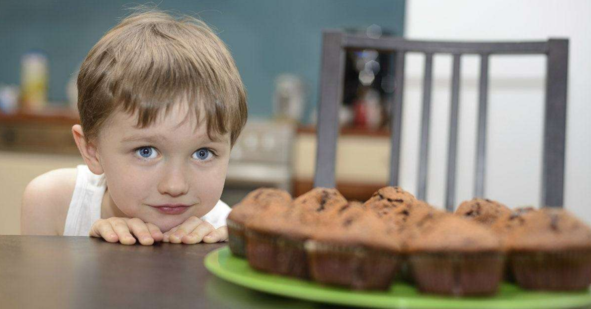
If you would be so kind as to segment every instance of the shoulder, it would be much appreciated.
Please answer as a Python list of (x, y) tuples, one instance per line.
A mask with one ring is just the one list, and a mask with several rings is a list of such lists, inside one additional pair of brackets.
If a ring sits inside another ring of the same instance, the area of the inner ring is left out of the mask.
[(223, 217), (225, 221), (225, 217), (230, 213), (231, 209), (227, 204), (220, 200), (219, 200), (212, 210), (207, 214), (210, 214), (217, 217)]
[(63, 234), (63, 227), (65, 223), (70, 202), (76, 185), (77, 168), (68, 168), (50, 171), (35, 178), (26, 187), (23, 195), (21, 211), (21, 234), (26, 235), (59, 235)]
[(202, 217), (202, 219), (212, 224), (216, 228), (226, 225), (226, 219), (231, 210), (231, 209), (227, 204), (220, 200), (218, 202), (209, 213)]

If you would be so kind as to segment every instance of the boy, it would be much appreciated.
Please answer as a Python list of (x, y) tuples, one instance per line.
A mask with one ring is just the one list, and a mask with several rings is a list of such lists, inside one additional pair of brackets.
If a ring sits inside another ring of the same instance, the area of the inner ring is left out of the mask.
[(77, 168), (56, 170), (37, 177), (25, 189), (22, 208), (21, 234), (50, 235), (71, 235), (99, 237), (107, 241), (129, 245), (137, 241), (145, 246), (159, 241), (192, 244), (203, 241), (209, 243), (228, 240), (225, 219), (231, 209), (220, 200), (231, 150), (247, 119), (247, 110), (245, 90), (231, 55), (223, 43), (204, 23), (189, 17), (178, 20), (165, 13), (156, 11), (133, 14), (109, 31), (91, 50), (82, 65), (78, 77), (78, 105), (81, 123), (72, 128), (74, 139), (86, 164)]

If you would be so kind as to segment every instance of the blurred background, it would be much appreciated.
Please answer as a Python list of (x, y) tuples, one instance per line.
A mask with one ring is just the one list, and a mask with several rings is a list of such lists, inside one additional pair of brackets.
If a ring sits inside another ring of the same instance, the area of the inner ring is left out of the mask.
[[(197, 16), (210, 25), (230, 49), (248, 92), (249, 122), (233, 151), (223, 200), (232, 206), (249, 191), (260, 186), (281, 187), (297, 195), (311, 189), (314, 169), (316, 108), (318, 100), (322, 36), (323, 29), (340, 29), (370, 37), (399, 36), (415, 39), (453, 40), (544, 40), (550, 37), (565, 37), (570, 39), (565, 206), (591, 223), (591, 201), (586, 193), (591, 187), (591, 106), (591, 35), (591, 2), (580, 0), (511, 1), (359, 0), (202, 0), (198, 1), (159, 1), (156, 6), (160, 9)], [(154, 2), (134, 1), (56, 1), (0, 1), (0, 222), (0, 234), (19, 234), (21, 196), (26, 184), (36, 176), (54, 168), (73, 167), (82, 162), (69, 131), (77, 121), (75, 80), (79, 66), (92, 46), (136, 6)], [(539, 206), (540, 191), (545, 59), (541, 57), (493, 57), (491, 61), (486, 195), (513, 207), (527, 205)], [(342, 128), (337, 156), (337, 181), (340, 190), (350, 199), (363, 199), (387, 183), (390, 150), (386, 101), (393, 95), (393, 55), (371, 50), (347, 52), (343, 106), (339, 115)], [(451, 76), (451, 55), (437, 55), (435, 59), (428, 201), (436, 206), (443, 206)], [(479, 58), (467, 56), (462, 61), (457, 201), (471, 198), (474, 168)], [(407, 59), (404, 112), (401, 186), (414, 193), (416, 185), (423, 63), (422, 57), (410, 54)]]
[(163, 10), (196, 16), (205, 21), (228, 46), (236, 62), (248, 91), (250, 115), (268, 118), (273, 114), (272, 104), (275, 79), (283, 73), (293, 74), (300, 78), (308, 91), (305, 101), (316, 98), (319, 75), (321, 43), (321, 30), (327, 28), (347, 28), (357, 31), (363, 31), (373, 25), (395, 35), (403, 35), (405, 2), (386, 0), (360, 1), (352, 0), (311, 0), (289, 1), (262, 0), (246, 1), (232, 0), (166, 1), (152, 2), (146, 1), (36, 0), (14, 1), (0, 1), (0, 33), (3, 44), (0, 54), (1, 63), (0, 82), (7, 84), (21, 84), (21, 61), (25, 53), (39, 51), (45, 55), (49, 72), (47, 99), (51, 106), (65, 106), (69, 100), (67, 85), (94, 44), (111, 28), (140, 4), (155, 6)]

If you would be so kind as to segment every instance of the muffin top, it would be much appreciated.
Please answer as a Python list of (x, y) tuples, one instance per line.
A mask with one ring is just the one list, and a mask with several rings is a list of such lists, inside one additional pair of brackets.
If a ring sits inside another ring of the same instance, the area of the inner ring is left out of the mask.
[(319, 213), (332, 208), (346, 205), (347, 201), (336, 189), (324, 188), (318, 187), (311, 190), (295, 199), (293, 205), (296, 210), (317, 212)]
[(508, 214), (504, 215), (498, 219), (490, 226), (493, 231), (503, 240), (508, 235), (515, 229), (523, 225), (525, 222), (524, 214), (534, 211), (536, 211), (536, 209), (532, 207), (521, 207), (515, 209)]
[(290, 207), (281, 207), (281, 203), (270, 203), (262, 213), (256, 215), (256, 219), (251, 219), (247, 227), (255, 231), (264, 232), (298, 238), (307, 238), (317, 227), (330, 221), (328, 213), (334, 212), (348, 204), (347, 200), (335, 189), (319, 188), (315, 188), (294, 200)]
[(399, 225), (404, 223), (409, 215), (412, 207), (416, 200), (413, 195), (399, 187), (384, 187), (375, 192), (370, 199), (363, 204), (369, 209), (372, 210), (380, 217), (389, 222), (393, 222)]
[(455, 212), (456, 215), (462, 216), (466, 218), (474, 220), (481, 223), (489, 225), (493, 224), (496, 220), (503, 216), (511, 213), (511, 210), (506, 206), (496, 201), (486, 199), (474, 198), (474, 199), (461, 203)]
[(340, 245), (356, 245), (379, 249), (399, 251), (401, 244), (400, 239), (391, 234), (387, 224), (373, 211), (364, 207), (363, 204), (356, 202), (351, 202), (348, 207), (343, 207), (340, 212), (332, 212), (330, 216), (331, 221), (326, 221), (325, 224), (318, 226), (313, 232), (311, 238), (318, 241)]
[(276, 235), (290, 236), (296, 238), (307, 238), (312, 230), (312, 226), (300, 223), (299, 212), (295, 212), (294, 207), (286, 207), (283, 205), (276, 203), (272, 203), (263, 211), (254, 216), (249, 220), (245, 224), (248, 230)]
[(286, 191), (274, 188), (260, 188), (251, 192), (238, 204), (232, 207), (232, 210), (228, 216), (228, 219), (237, 223), (243, 224), (252, 217), (265, 210), (271, 204), (281, 205), (288, 208), (292, 201), (291, 195)]
[(421, 200), (416, 200), (412, 207), (411, 211), (406, 221), (406, 225), (410, 227), (421, 227), (427, 223), (440, 216), (446, 214), (446, 212), (438, 209), (430, 205), (426, 202)]
[(366, 205), (377, 202), (384, 202), (389, 204), (392, 208), (396, 208), (402, 205), (406, 205), (410, 206), (416, 201), (415, 197), (410, 193), (406, 191), (399, 187), (387, 186), (389, 187), (383, 187), (373, 194), (371, 198), (367, 200)]
[(454, 252), (478, 252), (501, 251), (500, 241), (492, 231), (487, 227), (473, 221), (465, 219), (461, 217), (449, 214), (445, 214), (440, 216), (429, 225), (421, 229), (419, 236), (408, 240), (407, 250), (412, 253), (423, 252), (439, 253)]
[(251, 202), (257, 204), (263, 204), (275, 201), (287, 203), (291, 203), (292, 199), (291, 195), (286, 191), (280, 189), (274, 188), (259, 188), (249, 193), (242, 201), (242, 203), (249, 203)]
[(591, 228), (566, 210), (558, 208), (543, 208), (537, 211), (532, 211), (522, 214), (523, 222), (521, 225), (513, 229), (507, 237), (507, 245), (510, 250), (519, 251), (551, 251), (574, 250), (587, 250), (591, 249)]

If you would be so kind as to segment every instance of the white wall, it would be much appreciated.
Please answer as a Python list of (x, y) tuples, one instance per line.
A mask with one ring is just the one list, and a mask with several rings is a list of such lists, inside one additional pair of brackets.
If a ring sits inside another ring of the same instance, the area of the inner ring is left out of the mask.
[[(414, 39), (467, 40), (542, 40), (552, 37), (566, 37), (570, 39), (570, 53), (568, 94), (565, 199), (565, 207), (591, 223), (591, 200), (587, 190), (591, 190), (591, 28), (591, 1), (582, 0), (574, 1), (504, 0), (500, 1), (440, 0), (409, 0), (407, 6), (406, 37)], [(545, 61), (544, 56), (493, 56), (490, 65), (488, 155), (486, 185), (487, 196), (505, 203), (510, 206), (531, 205), (539, 206), (541, 185), (541, 164)], [(451, 56), (436, 56), (435, 60), (428, 202), (443, 206), (449, 116)], [(466, 55), (462, 61), (458, 171), (456, 202), (472, 196), (478, 95), (479, 57)], [(421, 100), (423, 56), (409, 55), (407, 66), (401, 185), (416, 192), (416, 182)]]

